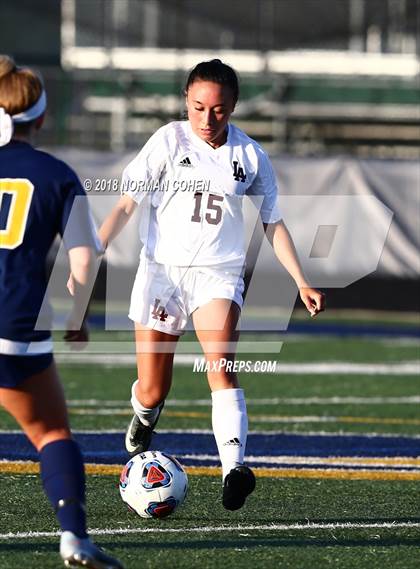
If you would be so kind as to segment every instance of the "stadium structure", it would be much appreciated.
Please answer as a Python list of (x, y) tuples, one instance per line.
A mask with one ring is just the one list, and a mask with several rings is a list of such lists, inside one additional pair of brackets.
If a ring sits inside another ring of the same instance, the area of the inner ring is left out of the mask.
[[(335, 246), (323, 265), (313, 257), (316, 229), (308, 242), (299, 241), (300, 218), (287, 213), (290, 226), (296, 225), (296, 240), (307, 254), (306, 270), (320, 286), (331, 287), (330, 301), (335, 305), (399, 308), (418, 308), (417, 281), (420, 271), (418, 248), (420, 238), (418, 229), (420, 104), (419, 75), (419, 29), (420, 7), (418, 0), (242, 0), (202, 2), (189, 0), (43, 0), (35, 6), (28, 0), (20, 0), (18, 13), (10, 3), (1, 8), (10, 25), (2, 39), (17, 60), (38, 66), (46, 79), (50, 108), (40, 143), (59, 152), (85, 178), (94, 178), (98, 172), (110, 181), (118, 179), (133, 153), (164, 123), (184, 116), (183, 85), (187, 71), (198, 61), (219, 57), (237, 69), (241, 78), (241, 98), (234, 115), (235, 123), (263, 145), (272, 157), (287, 210), (287, 198), (312, 196), (305, 211), (324, 201), (316, 214), (326, 227), (338, 226), (338, 221), (320, 214), (339, 208), (339, 196), (372, 196), (385, 206), (385, 210), (375, 209), (374, 239), (376, 254), (361, 267), (353, 267), (348, 245), (356, 233), (346, 228), (338, 248), (340, 233), (336, 233)], [(108, 256), (109, 264), (134, 270), (137, 260), (137, 250), (129, 254), (117, 243)], [(99, 220), (104, 214), (105, 200), (95, 200), (94, 210)], [(342, 274), (348, 274), (346, 294), (336, 292)], [(11, 33), (17, 24), (29, 42), (22, 42)], [(363, 241), (354, 244), (354, 256), (364, 250)], [(396, 281), (402, 294), (393, 294)], [(374, 277), (359, 280), (368, 273)]]
[(48, 83), (52, 115), (45, 136), (48, 145), (69, 144), (92, 148), (118, 150), (136, 148), (161, 124), (182, 114), (184, 74), (198, 61), (218, 56), (230, 63), (241, 74), (242, 92), (236, 115), (237, 123), (273, 153), (286, 152), (301, 156), (343, 153), (366, 157), (414, 159), (418, 157), (419, 114), (418, 57), (420, 51), (418, 34), (419, 4), (416, 0), (269, 0), (242, 0), (202, 2), (189, 0), (43, 0), (35, 6), (30, 1), (20, 0), (19, 17), (10, 2), (1, 11), (14, 29), (13, 19), (25, 22), (28, 44), (6, 36), (2, 41), (11, 47), (17, 59), (42, 67)]

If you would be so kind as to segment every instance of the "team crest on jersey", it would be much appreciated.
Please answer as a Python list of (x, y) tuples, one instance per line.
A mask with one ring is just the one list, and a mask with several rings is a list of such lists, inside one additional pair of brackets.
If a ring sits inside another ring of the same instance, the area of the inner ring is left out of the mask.
[(156, 320), (161, 320), (159, 321), (165, 322), (169, 314), (165, 311), (165, 307), (161, 305), (160, 304), (160, 299), (156, 298), (154, 302), (154, 305), (151, 313), (153, 318)]
[(234, 179), (237, 181), (245, 182), (246, 178), (246, 175), (242, 166), (240, 166), (238, 161), (233, 161), (233, 166), (234, 170), (233, 175)]

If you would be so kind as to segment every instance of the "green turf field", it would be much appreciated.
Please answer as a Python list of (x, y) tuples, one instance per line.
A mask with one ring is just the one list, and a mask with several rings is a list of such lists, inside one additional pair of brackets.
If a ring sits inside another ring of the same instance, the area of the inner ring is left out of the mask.
[[(128, 568), (191, 568), (254, 567), (272, 569), (280, 567), (301, 569), (333, 567), (342, 569), (360, 567), (402, 569), (419, 567), (419, 528), (363, 528), (356, 525), (378, 522), (384, 523), (399, 520), (410, 520), (419, 515), (414, 504), (418, 498), (418, 489), (414, 483), (320, 481), (265, 479), (259, 481), (255, 494), (249, 499), (247, 508), (235, 513), (225, 512), (219, 502), (220, 486), (218, 480), (208, 477), (190, 477), (189, 495), (184, 507), (168, 519), (159, 521), (134, 518), (119, 500), (115, 481), (109, 477), (89, 477), (90, 527), (114, 530), (129, 528), (134, 532), (126, 535), (109, 534), (96, 537), (98, 542), (123, 560)], [(33, 476), (6, 476), (2, 475), (1, 486), (13, 484), (15, 497), (7, 504), (14, 512), (1, 518), (0, 533), (23, 531), (34, 527), (38, 531), (53, 531), (58, 529), (52, 518), (48, 504), (40, 492), (38, 479)], [(57, 537), (34, 537), (11, 539), (0, 542), (0, 566), (4, 569), (23, 567), (54, 569), (60, 565), (57, 553)], [(354, 525), (351, 529), (329, 528), (292, 529), (295, 523), (306, 524), (307, 520), (320, 524), (349, 522)], [(269, 529), (271, 524), (281, 527), (290, 524), (291, 529)]]
[[(322, 569), (326, 567), (341, 569), (371, 568), (390, 569), (420, 568), (420, 480), (325, 478), (321, 472), (315, 478), (271, 476), (258, 477), (256, 491), (239, 512), (229, 513), (220, 506), (220, 476), (189, 475), (190, 488), (185, 505), (167, 520), (144, 520), (127, 511), (119, 496), (116, 475), (88, 475), (89, 526), (98, 532), (97, 541), (122, 560), (128, 569), (147, 568), (216, 569), (265, 568)], [(420, 436), (420, 377), (414, 373), (388, 373), (379, 374), (361, 373), (242, 374), (241, 382), (247, 393), (250, 430), (254, 432), (317, 433)], [(48, 569), (62, 566), (57, 551), (58, 537), (49, 534), (58, 529), (36, 475), (0, 471), (0, 569)], [(77, 431), (124, 430), (130, 415), (128, 402), (131, 383), (136, 374), (134, 365), (74, 364), (60, 365), (70, 409), (72, 426)], [(254, 359), (276, 359), (283, 363), (339, 362), (395, 364), (419, 360), (419, 342), (355, 338), (303, 339), (286, 340), (280, 354), (253, 354)], [(209, 395), (204, 374), (193, 373), (191, 364), (175, 367), (173, 389), (158, 427), (163, 430), (211, 428)], [(1, 430), (17, 429), (12, 420), (0, 411)]]

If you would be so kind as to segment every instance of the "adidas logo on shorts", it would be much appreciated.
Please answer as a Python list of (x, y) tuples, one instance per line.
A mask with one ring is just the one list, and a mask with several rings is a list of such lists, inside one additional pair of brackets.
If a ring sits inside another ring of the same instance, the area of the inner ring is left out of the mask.
[(236, 438), (234, 438), (230, 440), (225, 443), (223, 443), (223, 446), (237, 446), (241, 447), (242, 445), (242, 444), (239, 439), (235, 437)]
[(193, 167), (189, 158), (190, 157), (187, 157), (185, 158), (179, 162), (179, 165), (185, 167)]

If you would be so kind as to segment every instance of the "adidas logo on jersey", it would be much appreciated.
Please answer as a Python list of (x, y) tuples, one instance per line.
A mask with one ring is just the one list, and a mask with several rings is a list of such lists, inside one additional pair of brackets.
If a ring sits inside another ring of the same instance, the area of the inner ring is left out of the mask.
[(223, 443), (223, 446), (237, 446), (241, 447), (242, 445), (242, 444), (239, 440), (239, 439), (235, 437), (236, 438), (234, 438), (230, 440), (225, 443)]
[(193, 167), (193, 166), (189, 158), (190, 157), (186, 157), (178, 163), (180, 164), (178, 165), (185, 167)]

